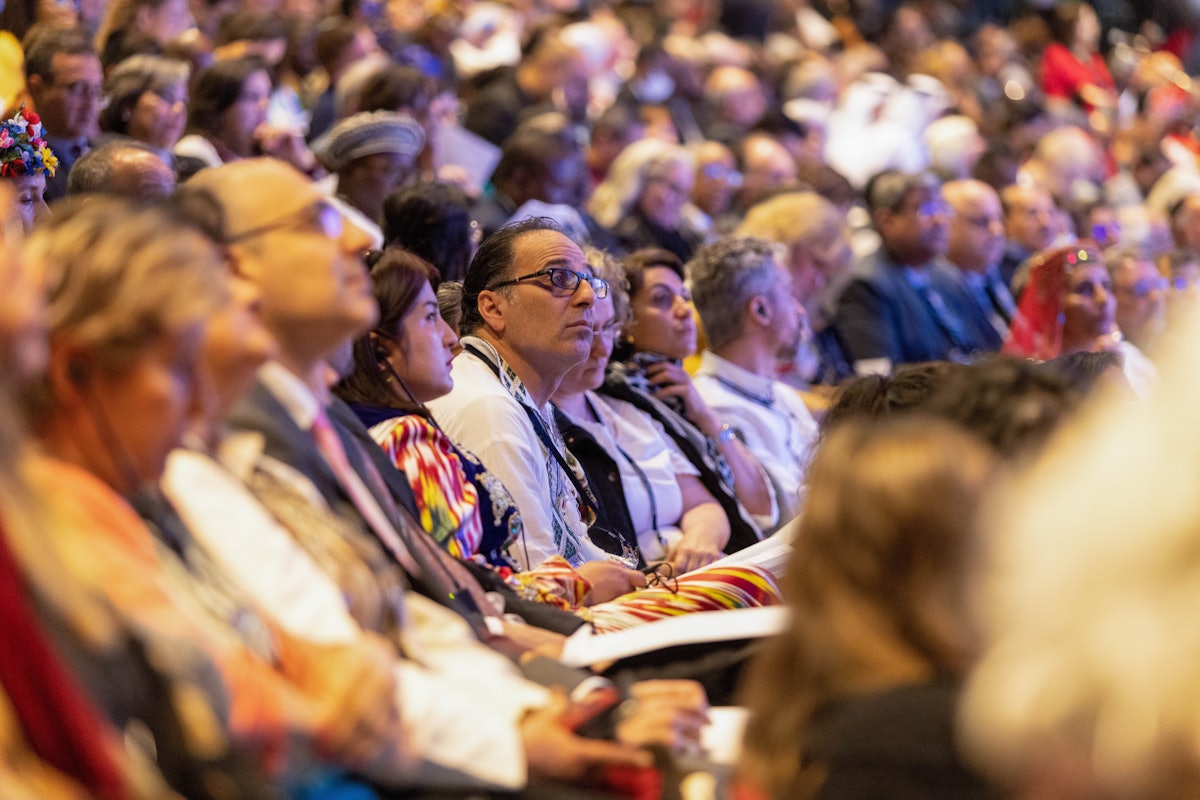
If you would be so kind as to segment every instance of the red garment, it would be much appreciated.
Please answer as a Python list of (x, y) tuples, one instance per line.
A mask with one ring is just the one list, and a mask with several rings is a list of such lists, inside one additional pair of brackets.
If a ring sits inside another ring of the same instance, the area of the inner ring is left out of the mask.
[(1062, 302), (1067, 286), (1067, 267), (1078, 263), (1078, 252), (1085, 251), (1095, 260), (1096, 246), (1089, 242), (1079, 242), (1040, 253), (1033, 257), (1029, 280), (1020, 298), (1017, 312), (1010, 327), (1009, 336), (1002, 349), (1003, 353), (1041, 360), (1050, 360), (1062, 354), (1063, 318)]
[(3, 533), (0, 529), (0, 619), (4, 620), (4, 646), (0, 648), (0, 684), (8, 697), (33, 752), (53, 767), (76, 780), (98, 797), (108, 799), (127, 798), (125, 781), (104, 739), (106, 724), (55, 654), (36, 620), (24, 591), (24, 581)]
[[(1057, 98), (1082, 101), (1079, 96), (1080, 89), (1086, 84), (1091, 84), (1115, 93), (1115, 84), (1103, 58), (1099, 53), (1093, 53), (1088, 63), (1081, 62), (1064, 44), (1051, 43), (1044, 52), (1041, 64), (1041, 78), (1043, 91), (1048, 98)], [(1091, 104), (1083, 103), (1084, 109), (1089, 112), (1094, 109)]]

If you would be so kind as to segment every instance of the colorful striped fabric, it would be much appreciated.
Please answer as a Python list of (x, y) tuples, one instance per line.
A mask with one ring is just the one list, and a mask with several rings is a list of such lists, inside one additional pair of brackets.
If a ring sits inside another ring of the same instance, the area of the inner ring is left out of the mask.
[(733, 566), (703, 569), (686, 574), (671, 582), (671, 588), (653, 588), (636, 591), (609, 602), (590, 607), (587, 611), (597, 632), (602, 633), (625, 629), (648, 621), (690, 613), (779, 605), (782, 601), (780, 591), (772, 575), (759, 567)]
[(687, 613), (779, 605), (781, 594), (773, 576), (764, 569), (750, 566), (736, 566), (702, 569), (667, 581), (668, 586), (641, 589), (608, 602), (591, 606), (584, 606), (590, 586), (562, 557), (552, 557), (533, 571), (511, 575), (510, 582), (528, 597), (579, 613), (590, 621), (598, 634), (622, 630), (646, 622)]
[[(456, 558), (470, 558), (480, 552), (500, 550), (520, 531), (520, 520), (504, 487), (482, 467), (471, 471), (472, 461), (435, 425), (420, 415), (402, 415), (371, 426), (372, 435), (409, 479), (424, 527)], [(642, 589), (598, 606), (584, 606), (592, 586), (561, 556), (552, 557), (531, 571), (517, 573), (503, 568), (506, 580), (524, 597), (578, 613), (591, 621), (598, 633), (624, 629), (647, 621), (693, 612), (775, 605), (781, 603), (779, 589), (770, 573), (756, 567), (727, 567), (700, 570), (669, 581), (671, 587)], [(490, 514), (492, 525), (481, 519)], [(489, 498), (481, 505), (481, 493)]]
[(420, 415), (410, 414), (392, 418), (371, 427), (371, 435), (381, 445), (392, 461), (408, 478), (420, 516), (421, 526), (456, 558), (469, 558), (478, 553), (493, 561), (521, 531), (522, 523), (510, 496), (502, 484), (475, 459), (461, 450), (435, 425)]

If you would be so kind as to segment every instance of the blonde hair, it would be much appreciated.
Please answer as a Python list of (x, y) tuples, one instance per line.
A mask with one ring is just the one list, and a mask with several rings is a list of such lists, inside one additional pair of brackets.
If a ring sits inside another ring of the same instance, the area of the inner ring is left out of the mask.
[(614, 308), (614, 318), (617, 324), (624, 326), (631, 319), (631, 312), (628, 281), (623, 267), (620, 261), (605, 251), (589, 245), (583, 248), (585, 258), (595, 275), (609, 282), (609, 296)]
[[(33, 268), (42, 268), (46, 277), (51, 347), (58, 341), (66, 341), (90, 353), (105, 368), (119, 368), (144, 345), (164, 333), (176, 331), (203, 320), (226, 297), (225, 264), (215, 245), (197, 230), (164, 211), (111, 197), (102, 202), (78, 203), (57, 209), (55, 216), (34, 232), (26, 247), (26, 257)], [(39, 390), (31, 393), (30, 410), (35, 417), (54, 405), (49, 385), (45, 380)]]
[(753, 206), (736, 230), (736, 235), (759, 238), (785, 245), (788, 249), (812, 247), (825, 238), (831, 238), (841, 232), (845, 225), (845, 218), (832, 203), (814, 192), (792, 192), (782, 194)]
[(1115, 798), (1182, 797), (1195, 794), (1200, 762), (1200, 628), (1195, 623), (1200, 593), (1200, 427), (1194, 424), (1196, 402), (1200, 395), (1200, 353), (1193, 345), (1200, 330), (1194, 317), (1166, 358), (1156, 392), (1136, 406), (1119, 397), (1095, 407), (1054, 441), (1040, 462), (994, 500), (985, 533), (983, 568), (973, 582), (986, 646), (963, 699), (965, 747), (988, 771), (1011, 780), (1040, 780), (1044, 767), (1061, 763), (1064, 755), (1087, 767), (1097, 788), (1092, 795)]
[(588, 211), (599, 224), (607, 228), (612, 228), (631, 211), (643, 191), (647, 178), (660, 169), (677, 164), (682, 164), (690, 175), (694, 168), (692, 157), (684, 147), (663, 142), (657, 139), (643, 139), (626, 146), (613, 162), (605, 179), (595, 190), (588, 205)]

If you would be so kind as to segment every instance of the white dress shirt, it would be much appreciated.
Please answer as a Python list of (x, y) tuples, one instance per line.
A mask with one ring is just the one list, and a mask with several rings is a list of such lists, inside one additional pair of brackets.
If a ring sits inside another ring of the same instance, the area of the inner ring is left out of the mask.
[(708, 351), (704, 351), (693, 383), (706, 403), (733, 428), (770, 477), (780, 508), (780, 521), (785, 523), (798, 513), (801, 503), (801, 490), (818, 433), (818, 425), (796, 392), (777, 380), (750, 372)]
[[(465, 449), (474, 453), (510, 492), (524, 523), (524, 532), (509, 551), (524, 570), (536, 566), (552, 556), (563, 555), (574, 567), (587, 561), (607, 559), (609, 555), (587, 538), (587, 527), (580, 514), (577, 495), (561, 468), (549, 454), (537, 435), (523, 406), (510, 394), (487, 363), (465, 350), (453, 360), (452, 371), (454, 387), (450, 393), (426, 404), (445, 433)], [(548, 404), (538, 414), (564, 455), (568, 452), (558, 436)], [(462, 340), (495, 356), (495, 350), (480, 338), (466, 337)]]
[[(546, 690), (520, 676), (511, 661), (480, 643), (464, 620), (430, 600), (411, 592), (406, 593), (405, 651), (421, 662), (397, 658), (397, 707), (414, 751), (422, 761), (409, 779), (417, 786), (443, 782), (439, 768), (454, 770), (489, 786), (520, 788), (526, 781), (526, 762), (518, 722), (525, 712), (549, 702)], [(301, 473), (262, 454), (262, 436), (241, 433), (221, 449), (231, 462), (227, 468), (204, 453), (178, 449), (170, 455), (161, 485), (198, 542), (202, 543), (258, 605), (291, 634), (322, 644), (350, 642), (362, 632), (349, 613), (339, 587), (250, 492), (234, 473), (267, 463), (273, 475), (284, 478), (315, 505), (328, 508), (316, 487)], [(277, 364), (269, 364), (259, 376), (299, 425), (318, 410), (317, 400), (303, 383)]]

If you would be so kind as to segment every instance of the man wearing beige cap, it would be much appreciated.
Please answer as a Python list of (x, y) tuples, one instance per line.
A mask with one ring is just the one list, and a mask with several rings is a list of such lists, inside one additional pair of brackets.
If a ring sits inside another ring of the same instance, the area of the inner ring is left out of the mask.
[(411, 181), (416, 173), (416, 162), (425, 142), (424, 132), (419, 123), (406, 114), (383, 111), (357, 113), (339, 122), (315, 144), (314, 148), (331, 174), (321, 185), (341, 211), (371, 236), (373, 248), (383, 247), (383, 237), (379, 224), (384, 199), (396, 188)]

